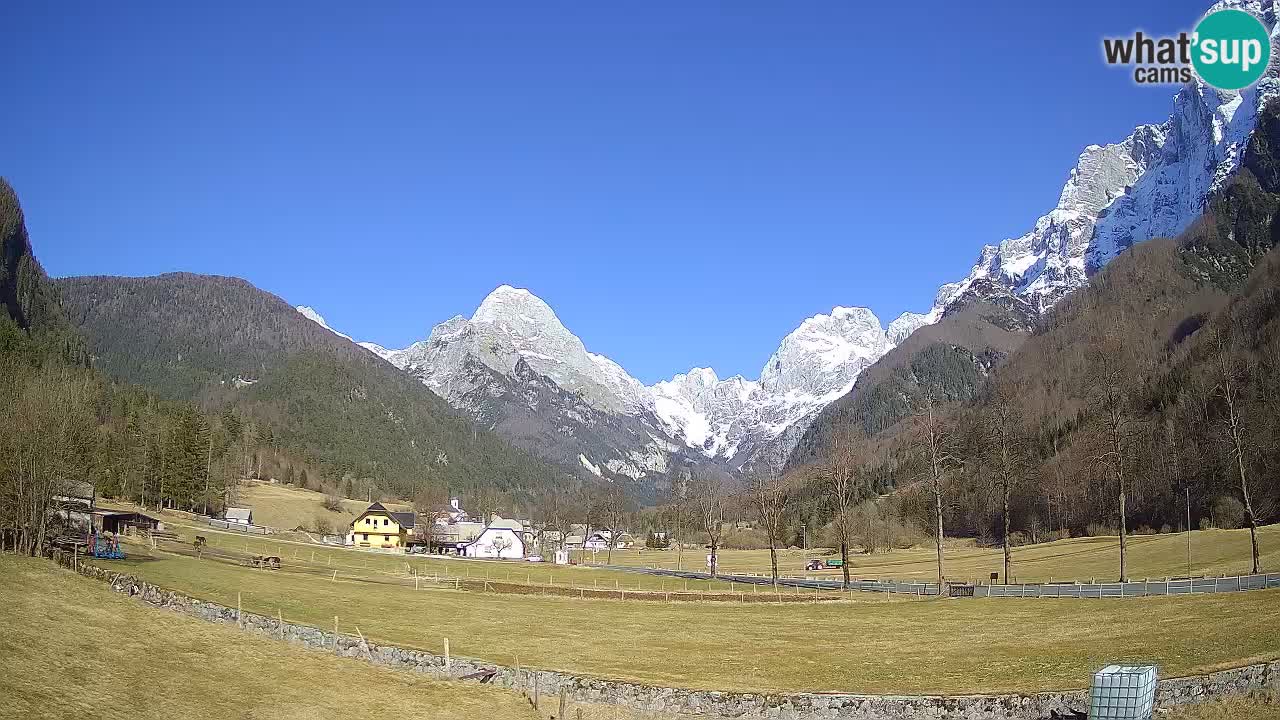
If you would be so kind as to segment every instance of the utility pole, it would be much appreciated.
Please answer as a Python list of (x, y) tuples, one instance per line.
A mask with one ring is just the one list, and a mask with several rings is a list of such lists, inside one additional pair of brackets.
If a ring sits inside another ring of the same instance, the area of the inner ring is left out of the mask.
[(1190, 579), (1192, 575), (1191, 529), (1191, 522), (1189, 496), (1189, 485), (1185, 487), (1186, 501), (1186, 543), (1188, 570), (1188, 578)]

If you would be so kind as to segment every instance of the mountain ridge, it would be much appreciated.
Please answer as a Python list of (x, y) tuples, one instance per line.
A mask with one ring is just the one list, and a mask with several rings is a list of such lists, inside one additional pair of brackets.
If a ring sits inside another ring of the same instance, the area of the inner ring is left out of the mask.
[[(399, 351), (364, 342), (363, 346), (413, 375), (451, 401), (474, 390), (475, 383), (460, 375), (464, 356), (473, 356), (496, 373), (512, 376), (518, 358), (566, 390), (578, 393), (597, 411), (635, 419), (643, 426), (643, 454), (650, 458), (670, 454), (660, 448), (669, 441), (691, 449), (700, 457), (736, 471), (783, 463), (821, 410), (853, 390), (859, 374), (920, 330), (979, 302), (1001, 309), (988, 315), (998, 327), (1025, 332), (1034, 319), (1080, 287), (1124, 250), (1156, 237), (1178, 235), (1204, 212), (1208, 196), (1235, 173), (1261, 107), (1280, 94), (1280, 80), (1274, 62), (1256, 86), (1237, 92), (1213, 89), (1197, 79), (1178, 90), (1169, 117), (1160, 124), (1141, 124), (1119, 142), (1086, 145), (1067, 174), (1054, 207), (1039, 217), (1025, 234), (982, 247), (966, 277), (940, 286), (928, 313), (905, 311), (886, 326), (867, 308), (837, 306), (828, 314), (813, 315), (783, 337), (755, 380), (736, 375), (723, 380), (710, 368), (697, 367), (646, 387), (609, 358), (588, 352), (583, 341), (563, 326), (547, 304), (528, 291), (502, 285), (487, 296), (470, 319), (458, 315), (436, 326), (428, 337)], [(1277, 0), (1221, 0), (1212, 9), (1232, 7), (1252, 12), (1263, 20), (1277, 45)], [(601, 458), (586, 457), (593, 466), (602, 466)], [(609, 452), (631, 453), (617, 446)]]

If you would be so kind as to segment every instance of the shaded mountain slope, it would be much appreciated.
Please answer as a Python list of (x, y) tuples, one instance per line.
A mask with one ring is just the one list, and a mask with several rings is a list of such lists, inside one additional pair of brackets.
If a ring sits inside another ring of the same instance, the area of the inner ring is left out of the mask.
[(555, 481), (565, 474), (479, 430), (430, 391), (369, 352), (311, 322), (284, 301), (240, 279), (178, 273), (146, 278), (82, 277), (58, 280), (73, 321), (87, 336), (96, 366), (114, 378), (144, 386), (167, 398), (197, 400), (206, 408), (237, 406), (264, 425), (281, 449), (293, 452), (335, 478), (345, 475), (370, 477), (406, 495), (425, 483), (452, 486), (532, 487)]

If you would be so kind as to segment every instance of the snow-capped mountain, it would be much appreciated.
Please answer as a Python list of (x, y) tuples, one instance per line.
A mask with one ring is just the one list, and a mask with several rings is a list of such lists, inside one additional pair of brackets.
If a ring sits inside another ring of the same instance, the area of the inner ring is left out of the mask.
[[(1124, 250), (1149, 238), (1178, 234), (1203, 212), (1208, 194), (1236, 170), (1261, 106), (1280, 93), (1275, 65), (1257, 86), (1240, 92), (1221, 91), (1195, 81), (1177, 92), (1170, 117), (1160, 125), (1141, 125), (1119, 143), (1087, 146), (1068, 175), (1056, 205), (1025, 234), (983, 248), (966, 278), (939, 288), (930, 313), (904, 312), (885, 328), (869, 309), (842, 307), (809, 318), (784, 338), (754, 381), (738, 376), (721, 380), (711, 368), (696, 368), (647, 388), (610, 359), (587, 350), (582, 340), (565, 328), (548, 305), (530, 292), (502, 285), (485, 298), (470, 319), (457, 316), (435, 326), (429, 337), (401, 350), (369, 343), (360, 344), (420, 379), (449, 402), (525, 446), (602, 477), (659, 478), (692, 463), (714, 461), (735, 470), (782, 462), (820, 410), (850, 390), (860, 373), (918, 329), (975, 297), (1015, 309), (1023, 328)], [(1224, 0), (1213, 7), (1240, 7), (1262, 18), (1277, 44), (1277, 0)], [(298, 310), (327, 328), (322, 318), (308, 307)]]
[[(403, 349), (388, 349), (372, 343), (360, 344), (418, 378), (451, 403), (497, 428), (519, 415), (527, 426), (531, 409), (557, 433), (554, 454), (572, 457), (591, 473), (621, 475), (635, 479), (664, 474), (681, 463), (714, 460), (740, 467), (759, 458), (783, 459), (790, 447), (777, 444), (783, 434), (850, 389), (858, 374), (894, 346), (877, 317), (868, 309), (836, 307), (830, 315), (814, 315), (784, 338), (755, 381), (736, 376), (721, 381), (711, 369), (695, 369), (647, 388), (608, 357), (588, 351), (582, 341), (562, 324), (550, 306), (529, 291), (504, 285), (487, 295), (470, 319), (458, 315), (436, 326), (428, 338)], [(918, 325), (922, 316), (904, 316), (892, 327), (897, 336)]]
[[(726, 459), (738, 466), (757, 460), (771, 462), (784, 458), (791, 448), (781, 439), (790, 428), (801, 431), (816, 412), (850, 390), (859, 373), (889, 351), (894, 344), (876, 316), (866, 308), (835, 307), (830, 315), (820, 314), (805, 320), (795, 331), (785, 336), (754, 382), (737, 376), (721, 381), (710, 368), (697, 368), (651, 387), (657, 413), (677, 437), (709, 457)], [(896, 333), (912, 323), (910, 317), (894, 329)]]
[(446, 399), (465, 391), (466, 382), (455, 373), (465, 357), (475, 358), (499, 373), (509, 374), (521, 358), (532, 370), (545, 375), (566, 390), (581, 394), (587, 402), (601, 410), (625, 414), (638, 412), (651, 405), (645, 387), (608, 358), (587, 351), (582, 341), (562, 324), (550, 306), (527, 290), (502, 285), (486, 297), (470, 319), (456, 316), (436, 326), (428, 338), (402, 350), (387, 350), (371, 343), (364, 346), (417, 376)]
[[(1176, 93), (1172, 115), (1161, 125), (1142, 125), (1120, 143), (1087, 146), (1069, 175), (1056, 206), (1022, 236), (983, 247), (973, 268), (963, 280), (940, 287), (927, 321), (934, 322), (979, 280), (989, 280), (1014, 292), (1042, 311), (1079, 287), (1117, 255), (1140, 241), (1179, 234), (1204, 212), (1207, 195), (1235, 172), (1260, 108), (1280, 93), (1275, 60), (1259, 84), (1239, 92), (1214, 89), (1197, 79)], [(1269, 28), (1273, 47), (1279, 38), (1276, 0), (1223, 0), (1210, 9), (1239, 8), (1255, 14)]]

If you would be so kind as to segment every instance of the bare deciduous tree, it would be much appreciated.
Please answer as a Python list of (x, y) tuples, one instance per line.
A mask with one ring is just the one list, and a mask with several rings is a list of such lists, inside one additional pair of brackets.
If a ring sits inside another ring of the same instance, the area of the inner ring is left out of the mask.
[(931, 391), (926, 391), (915, 415), (919, 433), (919, 438), (927, 465), (926, 477), (933, 500), (934, 512), (934, 535), (936, 550), (937, 580), (939, 594), (943, 593), (945, 576), (944, 559), (944, 488), (948, 472), (955, 459), (948, 449), (949, 444), (946, 431), (939, 416), (939, 409)]
[(1236, 470), (1246, 518), (1250, 528), (1252, 573), (1260, 573), (1259, 548), (1257, 536), (1258, 521), (1251, 498), (1245, 457), (1247, 453), (1245, 422), (1239, 400), (1239, 383), (1237, 379), (1237, 371), (1228, 355), (1228, 349), (1221, 332), (1215, 329), (1213, 335), (1217, 353), (1218, 386), (1217, 391), (1225, 406), (1225, 415), (1222, 419), (1221, 426), (1229, 447), (1231, 457)]
[(849, 547), (855, 535), (855, 509), (858, 499), (858, 488), (857, 484), (859, 453), (853, 431), (847, 427), (833, 432), (831, 436), (827, 470), (829, 486), (829, 499), (833, 507), (833, 524), (841, 552), (843, 587), (847, 588), (850, 582)]
[(15, 382), (13, 402), (0, 410), (0, 426), (6, 429), (0, 436), (0, 506), (0, 530), (12, 536), (15, 549), (22, 554), (37, 555), (46, 539), (55, 496), (66, 494), (73, 483), (87, 481), (88, 464), (95, 442), (95, 406), (98, 388), (85, 372), (57, 366), (44, 368)]
[(671, 512), (672, 524), (669, 530), (676, 542), (677, 552), (676, 570), (682, 570), (682, 556), (685, 537), (684, 533), (688, 523), (688, 516), (691, 487), (691, 478), (689, 472), (686, 471), (672, 481), (671, 496)]
[(771, 467), (766, 471), (755, 475), (750, 482), (750, 499), (760, 524), (760, 528), (764, 531), (769, 545), (773, 586), (778, 584), (778, 571), (777, 548), (787, 497), (782, 476), (778, 470)]
[(698, 475), (696, 491), (700, 525), (707, 537), (709, 550), (711, 578), (718, 577), (718, 551), (723, 531), (723, 525), (725, 520), (723, 479), (713, 471), (703, 471)]
[(1022, 417), (1017, 401), (1017, 389), (1015, 385), (1001, 385), (992, 399), (987, 432), (993, 459), (992, 465), (1000, 496), (1003, 527), (1003, 581), (1008, 584), (1011, 566), (1011, 547), (1010, 543), (1011, 523), (1010, 498), (1015, 487), (1024, 479), (1027, 465), (1026, 448), (1022, 425)]
[(504, 535), (499, 534), (490, 541), (490, 545), (495, 552), (495, 557), (501, 557), (503, 552), (511, 547), (513, 543), (511, 539)]
[(1093, 377), (1095, 400), (1101, 418), (1102, 434), (1102, 452), (1094, 456), (1094, 461), (1103, 464), (1114, 483), (1117, 492), (1119, 523), (1119, 580), (1127, 583), (1127, 520), (1126, 497), (1128, 482), (1127, 470), (1132, 452), (1131, 443), (1136, 421), (1131, 411), (1129, 395), (1128, 360), (1122, 351), (1123, 344), (1114, 332), (1106, 335), (1094, 357)]
[(612, 552), (617, 543), (617, 537), (620, 531), (625, 527), (627, 515), (626, 502), (620, 491), (615, 488), (606, 494), (601, 501), (600, 518), (604, 530), (608, 534), (606, 564), (611, 564)]

